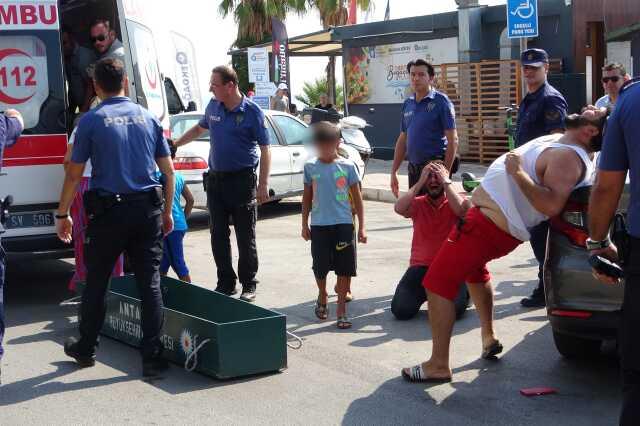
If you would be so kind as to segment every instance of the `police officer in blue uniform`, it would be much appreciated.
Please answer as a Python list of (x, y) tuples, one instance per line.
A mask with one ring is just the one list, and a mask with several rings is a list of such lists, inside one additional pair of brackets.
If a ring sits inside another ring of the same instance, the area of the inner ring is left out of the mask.
[(456, 156), (458, 145), (458, 139), (455, 122), (455, 111), (452, 103), (446, 95), (438, 91), (433, 87), (435, 75), (434, 67), (425, 60), (419, 59), (408, 63), (407, 68), (414, 94), (405, 100), (402, 108), (401, 131), (396, 141), (391, 176), (390, 187), (395, 196), (399, 197), (399, 185), (397, 173), (403, 161), (407, 158), (409, 163), (408, 168), (409, 187), (414, 186), (418, 181), (422, 170), (426, 163), (435, 159), (443, 160), (449, 172), (455, 173), (458, 162)]
[[(547, 52), (541, 49), (529, 49), (521, 53), (522, 70), (527, 88), (527, 93), (519, 107), (518, 114), (516, 140), (516, 147), (521, 146), (533, 139), (553, 133), (562, 133), (564, 129), (564, 120), (567, 114), (568, 105), (563, 96), (552, 86), (546, 81), (549, 67), (549, 60)], [(545, 306), (543, 283), (543, 268), (546, 251), (546, 242), (548, 231), (548, 222), (544, 222), (530, 230), (531, 238), (530, 243), (539, 264), (538, 285), (530, 297), (522, 299), (521, 304), (526, 307), (540, 307)]]
[[(142, 304), (142, 374), (147, 377), (159, 374), (169, 366), (162, 358), (161, 330), (163, 323), (162, 301), (159, 267), (162, 255), (162, 238), (172, 230), (173, 222), (171, 214), (174, 186), (174, 172), (169, 149), (161, 124), (145, 109), (124, 96), (128, 83), (123, 64), (119, 59), (105, 58), (97, 62), (93, 78), (96, 91), (102, 103), (84, 115), (78, 125), (70, 164), (67, 169), (59, 207), (56, 216), (56, 227), (59, 238), (68, 244), (72, 238), (72, 223), (69, 212), (76, 188), (81, 178), (86, 161), (90, 159), (93, 167), (90, 190), (85, 193), (84, 202), (89, 221), (84, 244), (87, 273), (86, 287), (83, 293), (79, 325), (80, 339), (69, 338), (64, 347), (65, 353), (83, 367), (94, 365), (98, 334), (105, 319), (105, 298), (109, 280), (117, 258), (125, 251), (130, 255)], [(156, 172), (157, 166), (166, 178), (164, 198)]]
[[(591, 193), (588, 212), (590, 237), (586, 242), (591, 254), (601, 255), (612, 260), (622, 259), (625, 271), (624, 298), (622, 309), (622, 321), (619, 337), (619, 346), (623, 379), (623, 405), (620, 420), (620, 426), (637, 425), (640, 418), (640, 321), (640, 146), (637, 139), (640, 134), (640, 121), (637, 116), (640, 109), (640, 77), (627, 83), (621, 90), (616, 106), (607, 123), (602, 150), (599, 158), (597, 178)], [(630, 199), (627, 215), (627, 224), (628, 236), (623, 247), (617, 248), (611, 242), (608, 235), (611, 222), (618, 205), (625, 183), (628, 170), (630, 174)], [(604, 275), (596, 274), (601, 280), (610, 285), (617, 284), (617, 280)]]
[[(215, 97), (208, 105), (201, 121), (190, 129), (174, 143), (178, 147), (188, 143), (209, 129), (211, 142), (209, 160), (209, 171), (204, 180), (206, 185), (208, 207), (210, 214), (211, 246), (217, 269), (218, 281), (216, 291), (229, 295), (234, 294), (238, 277), (242, 285), (241, 299), (253, 302), (256, 296), (258, 261), (255, 230), (257, 217), (256, 201), (261, 204), (269, 199), (268, 184), (271, 157), (269, 141), (264, 114), (257, 104), (241, 94), (238, 88), (238, 78), (236, 72), (228, 66), (219, 66), (213, 69), (209, 88)], [(233, 269), (230, 242), (229, 216), (233, 219), (239, 255), (237, 276)], [(260, 163), (259, 178), (255, 173)]]
[[(20, 113), (15, 110), (9, 109), (0, 114), (0, 162), (1, 164), (4, 148), (14, 145), (23, 130), (24, 124), (23, 119)], [(3, 291), (5, 276), (5, 270), (6, 262), (4, 250), (0, 244), (0, 363), (4, 353), (2, 344), (5, 328), (3, 296)], [(1, 379), (1, 364), (0, 366), (0, 381)]]

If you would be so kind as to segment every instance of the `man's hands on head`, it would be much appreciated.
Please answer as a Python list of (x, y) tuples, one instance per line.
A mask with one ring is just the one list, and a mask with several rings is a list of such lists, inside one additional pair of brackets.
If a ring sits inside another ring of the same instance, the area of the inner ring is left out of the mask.
[(432, 162), (424, 169), (429, 168), (429, 173), (434, 173), (439, 184), (447, 184), (451, 183), (450, 177), (450, 173), (444, 164), (436, 162)]

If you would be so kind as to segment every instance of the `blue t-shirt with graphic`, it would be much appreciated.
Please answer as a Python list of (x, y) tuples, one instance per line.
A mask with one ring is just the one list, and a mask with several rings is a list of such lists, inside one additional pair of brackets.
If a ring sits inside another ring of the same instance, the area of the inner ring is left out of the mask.
[(347, 159), (339, 158), (330, 163), (325, 163), (317, 158), (313, 158), (304, 165), (304, 183), (311, 186), (313, 190), (313, 204), (311, 214), (311, 226), (326, 226), (340, 224), (353, 224), (351, 205), (349, 195), (350, 187), (360, 181), (355, 164)]

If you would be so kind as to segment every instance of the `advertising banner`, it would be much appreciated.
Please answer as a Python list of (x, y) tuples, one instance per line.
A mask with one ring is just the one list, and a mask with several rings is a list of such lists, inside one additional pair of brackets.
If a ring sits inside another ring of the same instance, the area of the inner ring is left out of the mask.
[(423, 58), (434, 65), (458, 62), (458, 41), (457, 37), (446, 38), (385, 45), (351, 48), (345, 53), (346, 82), (348, 102), (352, 104), (385, 104), (402, 103), (410, 94), (410, 81), (406, 66), (409, 61)]
[(286, 83), (290, 90), (289, 68), (289, 62), (288, 39), (286, 28), (282, 21), (276, 18), (272, 18), (272, 33), (273, 71), (274, 69), (272, 81), (278, 86), (280, 83)]
[(175, 77), (174, 84), (180, 95), (182, 102), (186, 107), (190, 101), (195, 102), (197, 108), (200, 109), (201, 103), (201, 98), (196, 64), (195, 59), (195, 50), (191, 41), (183, 35), (172, 31), (170, 34), (174, 49), (174, 73)]
[(267, 48), (248, 48), (247, 53), (248, 62), (249, 82), (253, 83), (262, 82), (269, 82), (269, 58)]

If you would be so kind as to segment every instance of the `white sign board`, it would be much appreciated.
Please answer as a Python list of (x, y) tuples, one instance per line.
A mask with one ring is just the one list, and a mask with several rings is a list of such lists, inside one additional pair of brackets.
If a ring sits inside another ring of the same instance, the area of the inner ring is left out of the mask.
[(457, 37), (446, 38), (386, 45), (352, 48), (348, 50), (346, 57), (346, 83), (349, 104), (379, 104), (402, 103), (411, 93), (409, 77), (406, 66), (409, 61), (423, 58), (434, 65), (445, 63), (458, 63), (458, 41)]
[(277, 90), (276, 85), (272, 82), (266, 81), (268, 82), (255, 82), (255, 96), (262, 97), (267, 97), (274, 96)]
[(263, 82), (267, 82), (270, 80), (269, 71), (269, 57), (267, 48), (248, 48), (247, 52), (248, 64), (249, 82), (254, 83)]
[(631, 55), (631, 41), (623, 41), (621, 42), (611, 42), (607, 43), (607, 58), (606, 63), (616, 62), (620, 63), (624, 66), (627, 73), (632, 76), (634, 75), (633, 64), (633, 58)]

